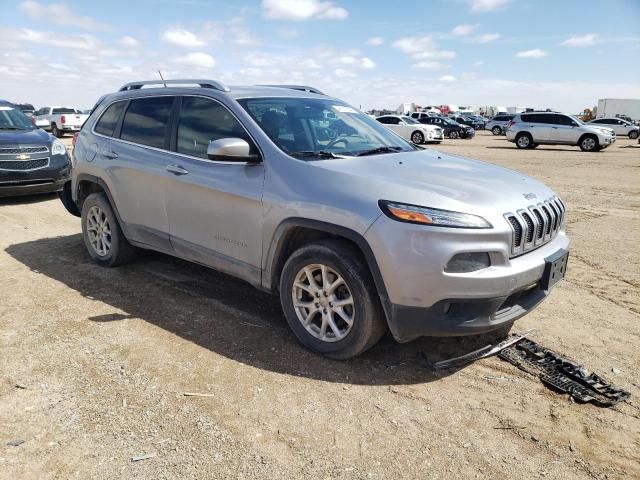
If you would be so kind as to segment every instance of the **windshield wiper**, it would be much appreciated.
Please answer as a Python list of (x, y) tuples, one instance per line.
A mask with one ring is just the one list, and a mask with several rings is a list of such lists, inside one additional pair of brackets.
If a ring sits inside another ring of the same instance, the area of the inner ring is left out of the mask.
[(304, 158), (305, 157), (328, 158), (334, 159), (335, 158), (342, 158), (334, 153), (327, 151), (300, 151), (296, 152), (292, 152), (288, 154), (291, 156)]
[(0, 126), (0, 130), (29, 130), (29, 128), (20, 127), (8, 126)]
[(376, 154), (381, 153), (394, 153), (398, 152), (402, 150), (402, 147), (388, 146), (382, 146), (376, 148), (357, 153), (356, 156), (363, 156)]

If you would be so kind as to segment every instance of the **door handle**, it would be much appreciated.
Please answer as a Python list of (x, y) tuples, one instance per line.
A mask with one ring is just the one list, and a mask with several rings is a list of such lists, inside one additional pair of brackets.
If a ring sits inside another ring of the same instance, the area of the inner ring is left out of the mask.
[(185, 175), (189, 173), (189, 171), (178, 165), (167, 165), (166, 168), (167, 171), (172, 173), (175, 175)]
[(118, 158), (118, 154), (114, 151), (110, 150), (112, 151), (105, 151), (101, 152), (101, 155), (106, 158), (112, 159), (116, 159)]

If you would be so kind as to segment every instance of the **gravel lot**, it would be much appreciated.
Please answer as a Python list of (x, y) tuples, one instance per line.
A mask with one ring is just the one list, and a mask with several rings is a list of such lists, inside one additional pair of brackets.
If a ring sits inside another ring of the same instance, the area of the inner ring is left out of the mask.
[[(568, 277), (542, 306), (520, 321), (514, 330), (537, 329), (533, 339), (566, 355), (632, 392), (630, 402), (609, 409), (577, 404), (547, 389), (536, 379), (493, 357), (447, 375), (433, 375), (423, 359), (437, 360), (485, 345), (486, 339), (421, 339), (402, 346), (388, 339), (358, 359), (346, 362), (330, 361), (303, 350), (288, 329), (277, 300), (225, 275), (158, 254), (144, 253), (130, 266), (107, 270), (93, 265), (82, 245), (79, 220), (67, 214), (55, 196), (0, 201), (0, 479), (59, 479), (294, 478), (640, 478), (640, 252), (640, 144), (624, 138), (602, 153), (589, 154), (572, 147), (545, 147), (521, 152), (502, 138), (482, 132), (473, 140), (448, 141), (434, 149), (477, 158), (522, 171), (549, 184), (568, 205), (568, 229), (573, 241)], [(153, 457), (132, 463), (132, 456), (154, 453)], [(6, 444), (17, 438), (26, 441), (17, 447)], [(185, 392), (205, 393), (209, 396), (184, 396)]]

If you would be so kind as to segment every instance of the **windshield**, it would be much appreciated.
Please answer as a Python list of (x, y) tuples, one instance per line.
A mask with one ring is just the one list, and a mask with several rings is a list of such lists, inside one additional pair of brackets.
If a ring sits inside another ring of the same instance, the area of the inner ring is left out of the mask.
[(403, 116), (401, 117), (404, 122), (408, 124), (419, 124), (421, 123), (411, 117)]
[(574, 121), (578, 123), (578, 125), (585, 125), (583, 121), (576, 116), (571, 116), (571, 117)]
[(448, 125), (459, 125), (458, 122), (455, 121), (451, 119), (443, 117), (443, 123), (444, 123)]
[(251, 98), (237, 100), (272, 140), (285, 152), (293, 156), (313, 158), (331, 158), (331, 156), (349, 156), (390, 153), (397, 151), (413, 151), (417, 149), (375, 120), (350, 106), (332, 99), (324, 98)]
[(23, 130), (35, 128), (29, 118), (20, 110), (6, 106), (0, 106), (0, 130)]

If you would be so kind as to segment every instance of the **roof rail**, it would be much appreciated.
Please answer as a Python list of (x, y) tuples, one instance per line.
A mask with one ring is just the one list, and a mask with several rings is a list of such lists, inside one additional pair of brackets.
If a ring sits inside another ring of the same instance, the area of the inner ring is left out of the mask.
[(301, 91), (322, 95), (326, 95), (321, 91), (314, 87), (302, 85), (257, 85), (260, 86), (271, 87), (291, 89)]
[(155, 80), (131, 82), (124, 85), (118, 91), (125, 91), (141, 89), (145, 85), (162, 85), (164, 86), (173, 85), (196, 84), (203, 88), (209, 88), (227, 92), (231, 91), (229, 88), (220, 82), (214, 80), (194, 79), (177, 79), (173, 80)]

